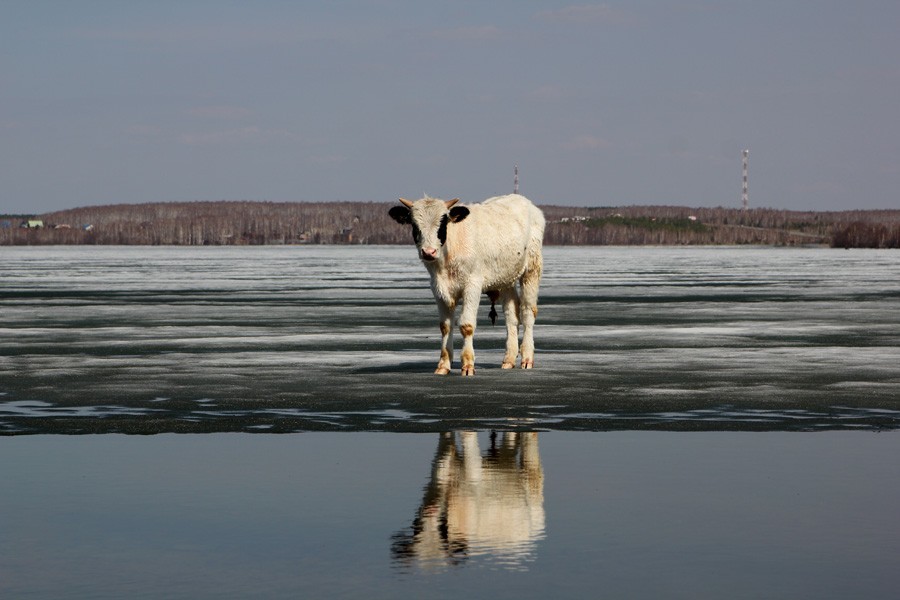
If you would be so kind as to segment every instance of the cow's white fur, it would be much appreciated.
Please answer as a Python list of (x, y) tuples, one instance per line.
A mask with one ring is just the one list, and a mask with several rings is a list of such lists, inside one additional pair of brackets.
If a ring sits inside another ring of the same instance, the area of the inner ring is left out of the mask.
[[(517, 355), (521, 354), (521, 368), (534, 367), (533, 325), (537, 314), (538, 291), (542, 270), (542, 245), (545, 223), (543, 213), (524, 196), (514, 194), (490, 198), (482, 203), (455, 207), (456, 200), (447, 201), (426, 197), (414, 202), (400, 200), (408, 209), (408, 215), (400, 206), (392, 210), (392, 217), (404, 223), (403, 214), (421, 232), (417, 244), (420, 258), (431, 276), (431, 288), (438, 305), (442, 337), (441, 356), (436, 373), (443, 374), (450, 373), (452, 358), (452, 322), (456, 306), (461, 302), (463, 306), (459, 321), (463, 339), (461, 373), (465, 375), (474, 375), (473, 337), (481, 293), (496, 292), (504, 312), (507, 329), (506, 353), (503, 362), (503, 368), (513, 368)], [(446, 215), (449, 220), (444, 244), (439, 239), (438, 232), (441, 221)], [(524, 327), (521, 346), (517, 343), (520, 322)]]

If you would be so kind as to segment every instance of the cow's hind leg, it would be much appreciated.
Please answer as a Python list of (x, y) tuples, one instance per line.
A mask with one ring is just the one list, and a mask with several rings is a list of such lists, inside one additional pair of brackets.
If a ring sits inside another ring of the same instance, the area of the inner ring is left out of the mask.
[(538, 311), (538, 292), (542, 270), (542, 261), (539, 252), (530, 256), (529, 264), (520, 280), (521, 287), (520, 298), (520, 317), (524, 327), (521, 349), (521, 368), (525, 369), (534, 368), (534, 349), (533, 329)]
[(503, 291), (502, 295), (504, 318), (507, 330), (506, 349), (502, 365), (502, 369), (510, 369), (514, 368), (516, 359), (519, 351), (518, 339), (519, 321), (519, 301), (518, 292), (515, 287)]
[(439, 303), (440, 320), (439, 325), (442, 337), (440, 359), (435, 374), (445, 375), (449, 373), (452, 367), (453, 352), (452, 337), (452, 323), (454, 311), (453, 307), (443, 305)]

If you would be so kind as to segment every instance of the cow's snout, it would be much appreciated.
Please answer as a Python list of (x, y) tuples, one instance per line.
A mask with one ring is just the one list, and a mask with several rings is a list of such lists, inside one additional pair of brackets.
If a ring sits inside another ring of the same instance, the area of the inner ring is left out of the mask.
[(422, 248), (421, 253), (420, 252), (422, 260), (430, 261), (435, 260), (437, 256), (438, 250), (435, 248), (427, 247), (429, 248)]

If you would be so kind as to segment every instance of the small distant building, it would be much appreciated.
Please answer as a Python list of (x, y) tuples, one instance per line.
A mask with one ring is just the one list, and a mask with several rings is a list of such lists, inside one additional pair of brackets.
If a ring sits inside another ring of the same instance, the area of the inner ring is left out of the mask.
[(693, 215), (689, 215), (691, 216), (688, 216), (688, 220), (693, 221), (693, 222), (697, 221), (697, 217)]
[(34, 219), (30, 219), (32, 220), (27, 220), (22, 223), (21, 227), (30, 229), (43, 228), (44, 224), (42, 220)]
[(94, 227), (92, 224), (86, 224), (82, 226), (82, 230), (87, 231), (92, 231)]

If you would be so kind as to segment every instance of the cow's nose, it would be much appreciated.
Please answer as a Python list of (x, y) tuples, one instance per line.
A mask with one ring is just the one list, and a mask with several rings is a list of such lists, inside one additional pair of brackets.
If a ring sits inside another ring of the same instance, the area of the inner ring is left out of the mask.
[(437, 249), (429, 247), (430, 248), (423, 248), (421, 252), (422, 258), (425, 260), (434, 260), (437, 255)]

